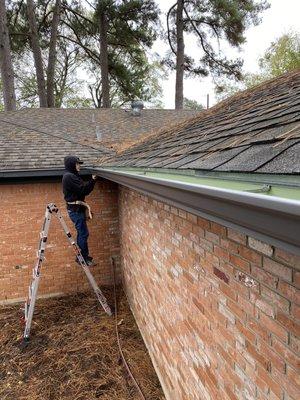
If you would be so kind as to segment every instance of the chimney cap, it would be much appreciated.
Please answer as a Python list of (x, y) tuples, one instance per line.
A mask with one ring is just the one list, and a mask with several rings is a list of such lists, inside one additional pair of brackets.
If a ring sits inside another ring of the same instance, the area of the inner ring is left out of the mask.
[(144, 108), (144, 104), (142, 100), (133, 100), (131, 103), (131, 107), (132, 109), (136, 109), (136, 108), (140, 110), (142, 110)]
[(131, 102), (131, 107), (132, 111), (131, 114), (135, 116), (139, 116), (141, 115), (141, 111), (144, 107), (144, 105), (143, 101), (139, 100), (135, 100)]
[(96, 137), (98, 141), (101, 140), (102, 140), (102, 136), (103, 136), (99, 126), (97, 124), (95, 131), (96, 129)]

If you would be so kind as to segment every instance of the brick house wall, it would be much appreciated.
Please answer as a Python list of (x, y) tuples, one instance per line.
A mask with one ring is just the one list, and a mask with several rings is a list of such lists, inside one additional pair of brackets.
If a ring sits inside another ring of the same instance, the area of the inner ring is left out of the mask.
[[(60, 182), (7, 184), (0, 185), (0, 201), (1, 207), (0, 230), (0, 301), (9, 301), (23, 298), (27, 296), (28, 288), (32, 275), (32, 269), (36, 260), (36, 252), (47, 203), (54, 202), (59, 206), (73, 236), (75, 231), (72, 224), (67, 215)], [(90, 234), (89, 242), (90, 252), (98, 263), (93, 269), (93, 274), (99, 284), (112, 284), (112, 277), (109, 256), (118, 254), (119, 250), (118, 207), (118, 186), (106, 180), (99, 180), (96, 184), (94, 191), (86, 199), (93, 209), (94, 219), (88, 223)], [(52, 217), (47, 248), (45, 254), (46, 258), (42, 266), (42, 275), (39, 290), (39, 295), (50, 295), (88, 290), (89, 284), (83, 272), (75, 262), (75, 254), (64, 233), (57, 219)]]
[(299, 400), (300, 387), (299, 376), (299, 315), (300, 258), (246, 236), (240, 233), (150, 198), (128, 189), (122, 188), (119, 196), (121, 259), (124, 283), (132, 309), (160, 379), (168, 400), (247, 400)]

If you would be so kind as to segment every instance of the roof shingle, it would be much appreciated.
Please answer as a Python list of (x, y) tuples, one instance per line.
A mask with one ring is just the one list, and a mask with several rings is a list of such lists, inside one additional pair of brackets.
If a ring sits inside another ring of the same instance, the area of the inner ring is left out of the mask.
[(172, 127), (106, 160), (104, 166), (133, 167), (152, 167), (222, 171), (278, 173), (300, 173), (300, 156), (299, 152), (300, 134), (300, 70), (272, 80), (237, 95), (200, 114), (176, 128)]
[[(127, 146), (148, 135), (162, 126), (181, 121), (198, 113), (190, 110), (183, 110), (179, 113), (174, 110), (143, 110), (140, 117), (135, 117), (121, 109), (51, 109), (39, 108), (0, 113), (0, 170), (23, 170), (34, 169), (63, 168), (63, 159), (65, 155), (72, 154), (78, 155), (89, 165), (95, 164), (97, 160), (108, 154), (115, 154), (115, 148)], [(102, 134), (102, 140), (96, 140), (96, 127)]]

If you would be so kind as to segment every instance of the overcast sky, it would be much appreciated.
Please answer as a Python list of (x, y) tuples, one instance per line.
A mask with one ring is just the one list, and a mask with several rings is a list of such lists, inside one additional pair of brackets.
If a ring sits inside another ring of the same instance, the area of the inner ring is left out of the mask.
[[(224, 53), (231, 57), (235, 54), (241, 57), (245, 60), (244, 65), (244, 70), (248, 72), (253, 72), (257, 71), (258, 65), (258, 59), (274, 40), (291, 29), (300, 32), (300, 0), (269, 0), (271, 7), (262, 14), (262, 21), (260, 25), (248, 29), (246, 33), (247, 42), (243, 45), (241, 54), (228, 49)], [(204, 105), (206, 104), (206, 96), (209, 92), (211, 105), (215, 103), (214, 92), (214, 87), (210, 78), (200, 79), (184, 79), (184, 96), (190, 99), (193, 99)], [(168, 79), (162, 82), (163, 90), (163, 103), (165, 108), (174, 108), (175, 77), (175, 73), (170, 73)], [(197, 45), (196, 38), (188, 38), (186, 45), (189, 52), (196, 58), (200, 48)], [(164, 13), (174, 4), (175, 0), (157, 0), (161, 10)], [(167, 44), (157, 40), (153, 49), (161, 55), (168, 50)], [(166, 18), (164, 14), (160, 16), (165, 27), (166, 25)]]

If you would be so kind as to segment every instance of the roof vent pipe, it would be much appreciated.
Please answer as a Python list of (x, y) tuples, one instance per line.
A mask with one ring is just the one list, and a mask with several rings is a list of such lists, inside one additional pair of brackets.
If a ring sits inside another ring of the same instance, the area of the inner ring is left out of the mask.
[(139, 116), (141, 115), (141, 111), (144, 107), (144, 105), (142, 101), (140, 100), (136, 100), (131, 102), (131, 115), (135, 116)]
[(100, 131), (100, 127), (98, 126), (96, 126), (96, 136), (97, 140), (100, 140), (98, 141), (102, 140), (102, 132)]

